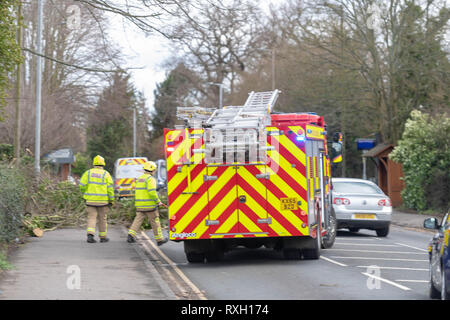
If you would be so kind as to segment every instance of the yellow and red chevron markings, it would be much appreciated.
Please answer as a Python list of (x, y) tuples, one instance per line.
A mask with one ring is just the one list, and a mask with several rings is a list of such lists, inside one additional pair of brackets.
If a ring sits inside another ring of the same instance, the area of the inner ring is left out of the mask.
[(119, 166), (126, 165), (132, 165), (141, 164), (145, 164), (146, 160), (145, 159), (135, 158), (133, 159), (123, 159), (119, 161)]
[(170, 236), (172, 240), (247, 237), (269, 237), (309, 235), (308, 220), (307, 183), (307, 160), (305, 154), (305, 142), (296, 141), (297, 132), (303, 127), (268, 127), (267, 131), (283, 131), (283, 134), (267, 135), (267, 146), (275, 148), (267, 153), (267, 162), (259, 164), (205, 164), (204, 153), (196, 153), (196, 149), (204, 149), (203, 130), (197, 129), (165, 130), (165, 140), (168, 178)]

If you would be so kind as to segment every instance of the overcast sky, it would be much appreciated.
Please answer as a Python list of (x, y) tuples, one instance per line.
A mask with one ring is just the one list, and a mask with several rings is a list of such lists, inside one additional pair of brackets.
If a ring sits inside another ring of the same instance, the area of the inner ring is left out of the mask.
[(168, 41), (156, 36), (150, 37), (146, 37), (143, 32), (133, 25), (124, 21), (121, 17), (115, 15), (110, 17), (111, 21), (111, 32), (110, 34), (112, 38), (122, 50), (126, 63), (123, 67), (130, 68), (141, 68), (143, 69), (129, 70), (132, 76), (132, 80), (137, 90), (144, 92), (147, 102), (147, 106), (149, 110), (153, 110), (154, 97), (153, 92), (157, 83), (162, 82), (165, 78), (166, 72), (161, 65), (170, 55), (167, 45)]
[[(121, 48), (123, 53), (127, 56), (125, 67), (141, 67), (144, 69), (130, 70), (135, 87), (140, 91), (144, 92), (149, 110), (153, 110), (154, 98), (153, 92), (156, 87), (156, 84), (162, 82), (165, 78), (167, 70), (163, 68), (162, 64), (166, 59), (170, 57), (169, 41), (160, 36), (146, 37), (143, 32), (133, 25), (123, 21), (122, 17), (110, 14), (109, 17), (111, 21), (111, 30), (110, 34), (112, 38)], [(284, 0), (259, 0), (264, 11), (268, 12), (269, 4), (282, 2)]]

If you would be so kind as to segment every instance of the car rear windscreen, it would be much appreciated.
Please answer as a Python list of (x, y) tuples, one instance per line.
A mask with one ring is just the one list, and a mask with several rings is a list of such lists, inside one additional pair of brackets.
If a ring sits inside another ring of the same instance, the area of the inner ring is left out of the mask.
[(377, 186), (362, 182), (333, 182), (333, 191), (339, 193), (362, 194), (383, 194), (382, 190), (377, 187)]
[(138, 165), (123, 165), (118, 167), (116, 173), (116, 179), (129, 178), (137, 178), (144, 173), (143, 166), (142, 164)]

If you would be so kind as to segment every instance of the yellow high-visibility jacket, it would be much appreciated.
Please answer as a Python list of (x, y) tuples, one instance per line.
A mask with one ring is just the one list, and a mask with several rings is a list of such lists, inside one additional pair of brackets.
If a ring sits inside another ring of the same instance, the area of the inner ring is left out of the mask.
[(156, 189), (156, 180), (150, 173), (145, 173), (139, 177), (136, 181), (135, 196), (135, 206), (137, 211), (151, 211), (155, 210), (160, 202)]
[(114, 197), (113, 180), (111, 176), (107, 171), (102, 168), (94, 167), (83, 174), (80, 180), (80, 189), (83, 194), (83, 198), (86, 200), (86, 204), (92, 206), (102, 206), (107, 205), (110, 203), (114, 203)]

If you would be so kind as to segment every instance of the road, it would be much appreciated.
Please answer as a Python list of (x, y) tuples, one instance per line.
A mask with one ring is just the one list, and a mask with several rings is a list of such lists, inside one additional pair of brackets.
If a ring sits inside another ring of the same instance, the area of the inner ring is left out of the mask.
[[(218, 263), (190, 264), (186, 261), (182, 243), (170, 242), (159, 249), (168, 257), (161, 265), (162, 269), (171, 269), (170, 264), (180, 271), (201, 291), (207, 299), (242, 300), (256, 299), (295, 300), (314, 299), (373, 300), (386, 299), (401, 300), (428, 299), (428, 270), (427, 245), (433, 233), (408, 230), (392, 225), (390, 234), (384, 238), (377, 237), (373, 231), (362, 230), (356, 234), (339, 230), (335, 245), (330, 249), (322, 250), (321, 260), (306, 260), (292, 261), (284, 260), (281, 253), (263, 248), (255, 250), (239, 248), (226, 254), (224, 260)], [(146, 233), (151, 238), (151, 232)]]

